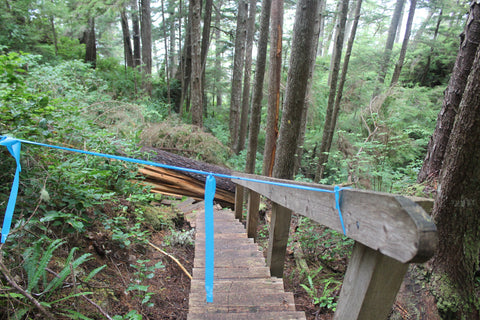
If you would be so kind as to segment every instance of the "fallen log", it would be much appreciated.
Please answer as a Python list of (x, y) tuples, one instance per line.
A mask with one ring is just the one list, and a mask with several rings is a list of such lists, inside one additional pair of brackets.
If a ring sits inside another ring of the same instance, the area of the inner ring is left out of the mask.
[[(139, 169), (139, 173), (144, 177), (143, 183), (152, 186), (152, 192), (160, 193), (173, 196), (185, 196), (192, 197), (196, 199), (203, 199), (206, 177), (207, 176), (202, 174), (176, 170), (153, 166), (144, 166)], [(146, 148), (141, 151), (148, 151), (149, 155), (148, 160), (159, 163), (173, 166), (192, 169), (200, 171), (230, 175), (232, 170), (223, 167), (202, 162), (153, 148)], [(229, 179), (216, 177), (216, 183), (217, 187), (215, 196), (215, 200), (225, 205), (233, 206), (235, 199), (235, 184)]]

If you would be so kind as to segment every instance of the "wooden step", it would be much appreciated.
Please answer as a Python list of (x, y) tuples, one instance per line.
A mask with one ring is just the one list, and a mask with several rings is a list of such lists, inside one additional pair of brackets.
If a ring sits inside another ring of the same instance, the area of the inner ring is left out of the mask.
[[(207, 304), (205, 286), (205, 221), (203, 209), (199, 209), (194, 224), (196, 228), (195, 255), (190, 294), (188, 319), (271, 319), (275, 320), (290, 319), (305, 319), (305, 313), (296, 311), (293, 294), (284, 292), (283, 280), (271, 277), (269, 269), (266, 265), (264, 257), (257, 244), (247, 237), (244, 225), (234, 218), (233, 211), (214, 209), (214, 269), (213, 302)], [(186, 216), (191, 216), (192, 212), (184, 211)], [(187, 210), (195, 207), (189, 206)]]
[(305, 313), (298, 311), (286, 311), (280, 312), (260, 312), (252, 313), (248, 312), (226, 313), (189, 313), (187, 319), (190, 320), (296, 320), (305, 319)]

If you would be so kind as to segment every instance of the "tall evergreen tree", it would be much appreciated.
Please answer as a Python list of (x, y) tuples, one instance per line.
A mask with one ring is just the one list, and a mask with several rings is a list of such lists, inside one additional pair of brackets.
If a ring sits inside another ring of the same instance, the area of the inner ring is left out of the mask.
[(278, 142), (278, 149), (275, 156), (275, 163), (273, 173), (274, 177), (286, 179), (293, 179), (294, 158), (299, 134), (301, 117), (304, 105), (308, 79), (307, 75), (310, 67), (310, 58), (314, 43), (313, 39), (317, 14), (318, 4), (318, 0), (300, 0), (297, 4), (293, 33), (292, 48), (289, 65), (285, 98)]
[(145, 76), (144, 83), (144, 88), (150, 96), (152, 92), (152, 86), (150, 76), (152, 72), (152, 50), (151, 13), (150, 0), (141, 0), (141, 25), (142, 59), (143, 71)]
[(244, 75), (243, 86), (241, 110), (241, 115), (239, 125), (239, 138), (235, 151), (237, 154), (244, 149), (247, 132), (248, 116), (250, 104), (250, 93), (251, 71), (252, 59), (253, 41), (255, 30), (256, 1), (256, 0), (249, 0), (249, 13), (247, 23), (247, 27), (246, 42)]
[(255, 173), (255, 166), (258, 143), (258, 138), (260, 127), (263, 92), (264, 79), (266, 66), (266, 62), (270, 16), (271, 0), (262, 0), (262, 4), (260, 24), (260, 34), (258, 42), (256, 65), (255, 76), (253, 88), (251, 118), (250, 118), (248, 147), (245, 172), (249, 173)]
[(229, 122), (230, 138), (231, 147), (234, 149), (238, 142), (238, 137), (240, 117), (242, 90), (242, 83), (246, 37), (247, 14), (248, 4), (246, 0), (239, 0), (237, 18), (237, 24), (235, 40), (234, 61), (232, 75), (231, 97)]
[(267, 119), (265, 144), (262, 170), (262, 174), (268, 176), (272, 175), (276, 149), (276, 145), (278, 134), (278, 126), (280, 103), (280, 90), (281, 74), (282, 52), (283, 16), (284, 4), (284, 0), (272, 0), (271, 11), (270, 42), (268, 85), (268, 100)]
[(330, 84), (328, 100), (321, 144), (317, 169), (315, 175), (315, 181), (318, 182), (323, 176), (325, 166), (328, 159), (328, 153), (330, 150), (331, 140), (330, 140), (333, 135), (336, 119), (334, 119), (334, 112), (335, 98), (337, 94), (338, 77), (342, 54), (344, 40), (346, 20), (348, 13), (348, 6), (349, 0), (341, 0), (339, 22), (335, 34), (335, 40), (334, 49), (331, 60), (331, 69), (329, 78), (330, 78), (329, 84)]
[(449, 83), (445, 91), (442, 108), (438, 116), (435, 130), (428, 144), (427, 150), (427, 154), (417, 178), (417, 182), (423, 182), (427, 180), (433, 181), (439, 177), (440, 170), (442, 167), (445, 152), (460, 102), (464, 93), (468, 76), (473, 65), (475, 53), (479, 47), (480, 39), (480, 6), (474, 5), (471, 10), (464, 31), (461, 36), (461, 41), (459, 50)]
[(410, 0), (411, 6), (410, 4), (409, 14), (407, 20), (406, 28), (404, 38), (402, 44), (401, 50), (393, 73), (390, 85), (391, 87), (395, 85), (398, 81), (403, 65), (405, 57), (410, 36), (415, 12), (416, 8), (416, 0)]
[(192, 106), (191, 110), (192, 116), (192, 124), (202, 127), (203, 125), (203, 104), (202, 100), (203, 96), (202, 91), (202, 70), (201, 47), (201, 8), (200, 4), (201, 0), (190, 0), (190, 6), (192, 6), (193, 12), (191, 26), (192, 66), (192, 78), (191, 101)]

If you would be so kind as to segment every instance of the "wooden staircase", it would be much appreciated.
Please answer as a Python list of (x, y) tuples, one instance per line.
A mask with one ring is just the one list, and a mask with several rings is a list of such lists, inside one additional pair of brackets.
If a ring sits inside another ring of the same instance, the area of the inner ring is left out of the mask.
[(205, 319), (273, 319), (277, 320), (290, 319), (305, 319), (305, 312), (296, 311), (293, 294), (284, 292), (283, 279), (270, 276), (270, 272), (262, 253), (252, 239), (248, 238), (244, 226), (234, 218), (234, 213), (230, 210), (222, 209), (218, 205), (214, 209), (215, 255), (213, 303), (207, 303), (204, 283), (205, 271), (205, 231), (204, 206), (203, 202), (194, 203), (193, 199), (188, 199), (177, 205), (177, 209), (181, 210), (187, 219), (196, 230), (195, 253), (194, 265), (189, 300), (188, 320)]

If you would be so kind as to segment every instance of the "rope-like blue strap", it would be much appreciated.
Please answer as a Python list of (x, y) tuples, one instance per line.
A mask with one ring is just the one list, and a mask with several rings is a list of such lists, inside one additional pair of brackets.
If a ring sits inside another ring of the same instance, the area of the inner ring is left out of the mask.
[(0, 145), (6, 146), (11, 155), (15, 158), (16, 164), (16, 170), (8, 202), (3, 222), (1, 233), (1, 243), (5, 243), (5, 242), (10, 231), (11, 223), (14, 210), (18, 193), (19, 183), (19, 174), (21, 170), (20, 157), (21, 145), (20, 141), (12, 138), (6, 137), (0, 137)]
[(216, 185), (216, 181), (213, 175), (208, 175), (206, 180), (205, 189), (205, 241), (206, 245), (205, 250), (205, 281), (206, 299), (208, 303), (213, 303), (213, 293), (214, 271), (214, 219), (213, 202), (215, 194)]
[(18, 192), (19, 180), (19, 172), (21, 171), (20, 160), (21, 142), (29, 144), (84, 154), (104, 157), (106, 158), (165, 168), (175, 170), (206, 175), (205, 200), (205, 221), (206, 243), (206, 258), (205, 287), (207, 294), (207, 302), (213, 302), (214, 255), (214, 241), (213, 202), (216, 186), (215, 177), (241, 180), (305, 190), (329, 193), (334, 193), (335, 197), (335, 203), (341, 223), (344, 235), (346, 235), (346, 231), (340, 207), (341, 205), (341, 191), (350, 188), (340, 188), (337, 186), (332, 190), (311, 187), (249, 178), (240, 177), (223, 174), (208, 172), (158, 163), (150, 161), (83, 150), (46, 144), (8, 137), (0, 136), (0, 145), (5, 145), (16, 161), (17, 166), (15, 175), (4, 219), (1, 234), (1, 242), (4, 243), (10, 230), (11, 222)]

